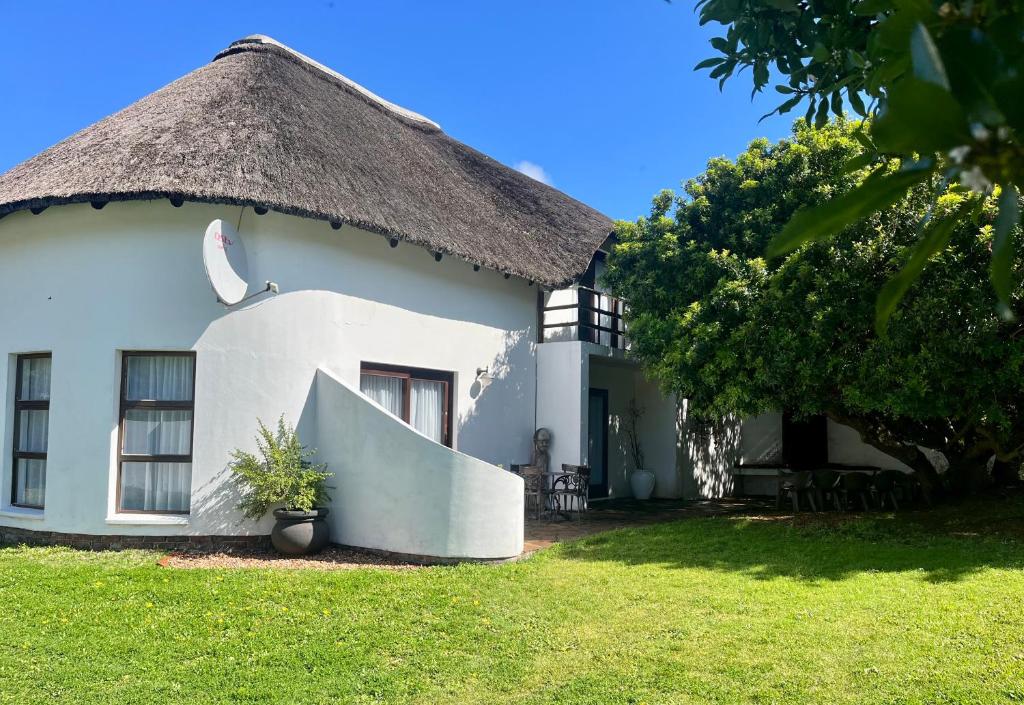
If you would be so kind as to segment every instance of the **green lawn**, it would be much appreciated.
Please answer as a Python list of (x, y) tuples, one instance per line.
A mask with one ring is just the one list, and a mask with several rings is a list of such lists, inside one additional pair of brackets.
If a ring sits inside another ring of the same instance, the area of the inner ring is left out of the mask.
[(717, 518), (698, 519), (608, 534), (553, 549), (522, 563), (391, 572), (376, 569), (336, 572), (181, 570), (158, 568), (153, 553), (90, 554), (58, 549), (0, 550), (0, 703), (323, 703), (332, 702), (513, 703), (988, 703), (1024, 701), (1024, 503), (1017, 501), (918, 518), (877, 516), (846, 523)]

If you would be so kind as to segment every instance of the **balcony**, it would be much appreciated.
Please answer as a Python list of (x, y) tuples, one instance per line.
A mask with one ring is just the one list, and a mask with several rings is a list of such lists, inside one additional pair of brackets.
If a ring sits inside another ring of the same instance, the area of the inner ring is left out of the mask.
[(540, 329), (539, 342), (582, 341), (624, 351), (627, 347), (625, 323), (623, 319), (626, 306), (625, 301), (598, 290), (583, 286), (548, 292), (544, 292), (539, 307)]

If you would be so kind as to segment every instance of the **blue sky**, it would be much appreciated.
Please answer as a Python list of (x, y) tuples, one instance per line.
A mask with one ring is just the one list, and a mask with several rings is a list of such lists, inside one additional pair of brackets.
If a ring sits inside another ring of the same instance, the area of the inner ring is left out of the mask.
[(509, 165), (534, 164), (552, 184), (615, 218), (632, 219), (648, 210), (651, 196), (700, 173), (709, 157), (738, 154), (754, 136), (784, 137), (795, 114), (756, 122), (779, 101), (773, 91), (752, 101), (746, 73), (720, 93), (715, 82), (691, 68), (712, 53), (707, 41), (714, 29), (699, 27), (691, 0), (524, 0), (501, 2), (481, 0), (334, 0), (278, 2), (24, 2), (0, 1), (5, 29), (0, 48), (0, 75), (5, 95), (0, 117), (0, 172), (204, 64), (233, 40), (252, 33), (268, 34), (340, 72), (387, 99), (438, 121), (447, 133)]

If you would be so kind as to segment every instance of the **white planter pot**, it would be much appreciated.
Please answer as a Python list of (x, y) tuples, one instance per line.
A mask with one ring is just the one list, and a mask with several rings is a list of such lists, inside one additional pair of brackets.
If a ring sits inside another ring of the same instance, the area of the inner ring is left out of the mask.
[(653, 472), (642, 470), (635, 470), (630, 477), (630, 484), (634, 498), (640, 500), (645, 500), (649, 499), (655, 486), (655, 476)]

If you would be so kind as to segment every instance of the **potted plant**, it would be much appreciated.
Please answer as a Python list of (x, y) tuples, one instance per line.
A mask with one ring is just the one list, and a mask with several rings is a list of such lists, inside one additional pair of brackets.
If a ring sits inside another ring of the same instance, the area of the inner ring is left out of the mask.
[(634, 498), (641, 500), (649, 499), (655, 486), (655, 477), (654, 473), (646, 469), (643, 449), (639, 437), (638, 425), (646, 410), (637, 404), (635, 399), (631, 399), (627, 412), (627, 424), (626, 431), (630, 454), (633, 460), (634, 470), (630, 477), (630, 484)]
[(231, 470), (236, 479), (244, 488), (244, 495), (238, 506), (247, 518), (258, 519), (272, 509), (276, 521), (271, 534), (271, 542), (275, 549), (283, 554), (298, 555), (315, 553), (323, 549), (329, 542), (329, 528), (325, 519), (330, 510), (323, 505), (331, 499), (326, 493), (326, 481), (332, 474), (325, 471), (326, 465), (314, 465), (307, 460), (316, 452), (303, 447), (293, 427), (287, 424), (282, 416), (278, 422), (276, 433), (271, 431), (258, 419), (259, 431), (256, 440), (259, 455), (235, 449), (232, 453)]

